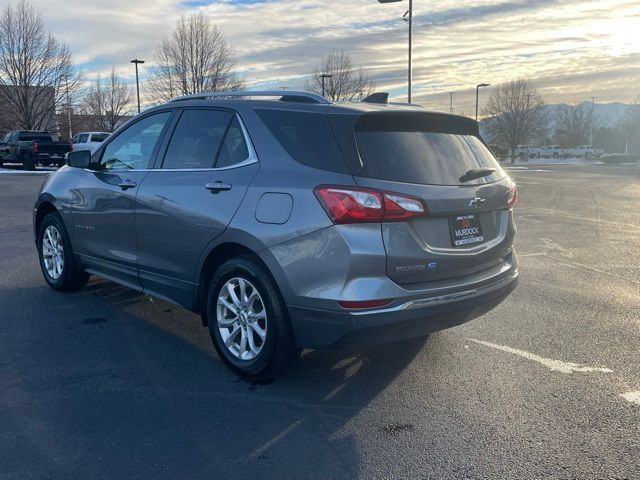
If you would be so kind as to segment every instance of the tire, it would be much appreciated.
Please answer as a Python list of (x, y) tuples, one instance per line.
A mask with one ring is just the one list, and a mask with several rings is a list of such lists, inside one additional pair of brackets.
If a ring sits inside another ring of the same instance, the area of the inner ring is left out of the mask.
[(27, 170), (31, 171), (35, 170), (35, 162), (30, 155), (26, 154), (27, 153), (22, 153), (20, 157), (21, 162), (23, 167), (23, 170)]
[[(210, 334), (218, 354), (227, 367), (245, 379), (261, 382), (270, 381), (287, 370), (297, 358), (300, 352), (296, 347), (287, 308), (275, 281), (266, 268), (250, 256), (239, 256), (231, 259), (222, 264), (211, 280), (207, 295), (206, 312)], [(228, 288), (233, 290), (237, 297), (248, 309), (244, 316), (238, 315), (218, 302), (219, 297), (225, 297), (227, 303), (237, 309)], [(246, 297), (254, 298), (251, 303), (242, 302), (240, 280), (244, 281)], [(253, 343), (258, 351), (254, 352), (249, 343), (249, 335)], [(258, 328), (265, 333), (263, 341), (258, 333)], [(253, 320), (245, 315), (254, 311)], [(223, 330), (230, 345), (225, 345)], [(255, 318), (266, 313), (264, 320)], [(241, 350), (243, 338), (245, 347)], [(220, 320), (227, 325), (219, 325)], [(259, 295), (254, 297), (254, 291)], [(243, 354), (248, 355), (242, 359)]]
[[(65, 226), (59, 214), (55, 213), (49, 213), (43, 220), (38, 231), (37, 241), (37, 245), (40, 264), (43, 275), (47, 283), (53, 288), (60, 291), (75, 291), (79, 290), (85, 286), (89, 279), (90, 275), (81, 270), (73, 251)], [(59, 235), (62, 246), (61, 270), (58, 277), (55, 274), (50, 273), (50, 269), (45, 261), (43, 246), (46, 243), (51, 246), (51, 242), (47, 234), (48, 233), (55, 237), (55, 231)], [(54, 230), (47, 230), (51, 227)]]

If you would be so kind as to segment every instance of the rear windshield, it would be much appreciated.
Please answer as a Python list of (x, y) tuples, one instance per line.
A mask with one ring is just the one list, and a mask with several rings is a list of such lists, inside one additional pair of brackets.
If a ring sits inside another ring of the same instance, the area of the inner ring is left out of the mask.
[(34, 140), (41, 141), (51, 141), (52, 139), (49, 133), (43, 132), (19, 132), (19, 140), (28, 141)]
[(441, 117), (395, 116), (387, 115), (373, 119), (363, 116), (355, 125), (355, 138), (360, 159), (358, 171), (353, 171), (354, 175), (399, 182), (439, 185), (459, 185), (461, 176), (471, 169), (480, 168), (495, 168), (497, 172), (489, 176), (467, 182), (465, 184), (487, 183), (503, 178), (505, 174), (493, 155), (477, 135), (475, 125), (463, 119), (457, 120), (451, 117)]
[(92, 134), (91, 140), (93, 141), (91, 142), (102, 142), (110, 135), (106, 133), (100, 133), (98, 134)]

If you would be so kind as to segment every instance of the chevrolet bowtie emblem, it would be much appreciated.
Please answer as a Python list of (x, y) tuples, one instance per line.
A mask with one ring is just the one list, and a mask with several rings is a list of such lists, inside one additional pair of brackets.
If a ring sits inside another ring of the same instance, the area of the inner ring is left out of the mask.
[(486, 203), (486, 199), (478, 197), (475, 198), (469, 201), (469, 207), (478, 208), (482, 206)]

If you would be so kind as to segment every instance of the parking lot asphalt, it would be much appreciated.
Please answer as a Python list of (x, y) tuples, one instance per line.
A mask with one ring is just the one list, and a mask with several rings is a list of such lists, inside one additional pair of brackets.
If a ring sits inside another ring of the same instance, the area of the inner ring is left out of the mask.
[(520, 201), (516, 209), (521, 276), (519, 288), (499, 308), (468, 324), (433, 334), (427, 339), (355, 351), (306, 351), (291, 373), (269, 385), (250, 385), (230, 373), (217, 357), (199, 317), (173, 305), (94, 277), (82, 292), (64, 295), (47, 287), (40, 274), (31, 229), (31, 207), (43, 175), (0, 175), (0, 442), (0, 478), (157, 479), (354, 478), (369, 479), (512, 478), (589, 479), (640, 478), (640, 168), (629, 166), (531, 166), (510, 171), (520, 187)]

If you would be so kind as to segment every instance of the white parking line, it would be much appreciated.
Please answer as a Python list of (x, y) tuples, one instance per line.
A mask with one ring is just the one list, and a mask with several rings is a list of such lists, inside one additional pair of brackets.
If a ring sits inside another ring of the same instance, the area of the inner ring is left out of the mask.
[(632, 391), (619, 395), (622, 397), (626, 400), (633, 403), (640, 405), (640, 391)]
[(257, 457), (263, 453), (276, 443), (284, 438), (302, 423), (305, 419), (300, 419), (293, 423), (285, 429), (276, 435), (262, 446), (252, 452), (249, 456), (251, 458)]
[(553, 371), (557, 371), (570, 374), (574, 372), (593, 372), (612, 373), (611, 369), (604, 367), (592, 367), (570, 362), (566, 362), (559, 360), (545, 358), (529, 352), (480, 340), (474, 339), (468, 339), (468, 340), (493, 348), (517, 355), (530, 360), (537, 362)]

